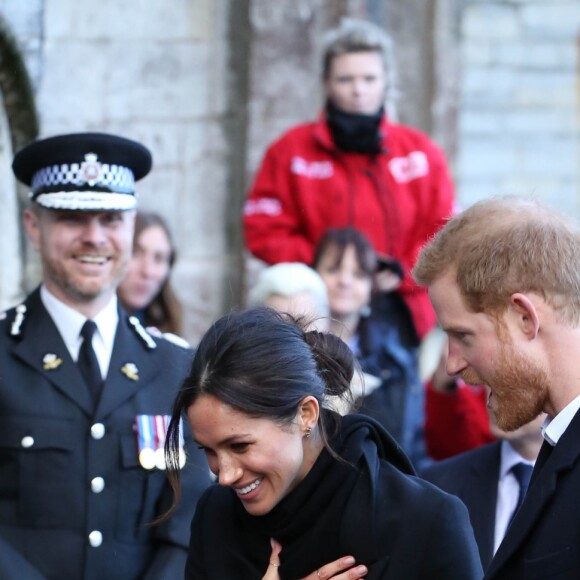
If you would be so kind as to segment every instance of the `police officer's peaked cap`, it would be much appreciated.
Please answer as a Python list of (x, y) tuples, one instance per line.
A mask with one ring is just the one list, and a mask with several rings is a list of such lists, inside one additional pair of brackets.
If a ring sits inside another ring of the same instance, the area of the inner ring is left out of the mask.
[(145, 176), (151, 170), (152, 160), (150, 151), (139, 143), (119, 136), (101, 133), (75, 133), (38, 140), (21, 149), (15, 156), (12, 167), (18, 180), (31, 187), (30, 195), (32, 200), (45, 208), (67, 210), (94, 211), (121, 211), (136, 208), (135, 182)]

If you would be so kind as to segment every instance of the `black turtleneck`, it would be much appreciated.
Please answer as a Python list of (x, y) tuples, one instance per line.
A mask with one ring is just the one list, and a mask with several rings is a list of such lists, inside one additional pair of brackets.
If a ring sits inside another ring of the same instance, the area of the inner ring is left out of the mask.
[(282, 580), (298, 580), (342, 556), (351, 555), (368, 567), (367, 580), (474, 580), (483, 577), (478, 553), (466, 508), (459, 500), (412, 476), (413, 468), (394, 440), (379, 423), (363, 415), (352, 414), (342, 417), (339, 433), (331, 439), (330, 445), (343, 460), (337, 460), (324, 448), (306, 477), (267, 514), (260, 516), (249, 515), (231, 487), (211, 486), (197, 504), (193, 525), (185, 578), (189, 580), (254, 580), (262, 578), (268, 566), (271, 552), (270, 537), (282, 544), (278, 574)]
[(335, 146), (344, 151), (375, 155), (381, 152), (382, 136), (380, 130), (380, 125), (384, 110), (382, 106), (377, 113), (372, 114), (350, 113), (341, 110), (328, 99), (326, 106), (326, 120), (331, 132)]

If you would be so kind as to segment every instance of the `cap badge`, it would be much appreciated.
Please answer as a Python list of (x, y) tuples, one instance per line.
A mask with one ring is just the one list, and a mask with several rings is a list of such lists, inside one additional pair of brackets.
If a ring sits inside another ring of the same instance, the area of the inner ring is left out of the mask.
[(96, 154), (92, 153), (85, 154), (85, 161), (81, 165), (81, 174), (85, 181), (87, 183), (91, 186), (94, 186), (99, 180), (101, 176), (101, 171), (102, 167), (100, 162), (98, 162)]
[(128, 362), (121, 368), (121, 372), (130, 379), (134, 381), (138, 381), (139, 379), (138, 368), (134, 363)]
[(55, 354), (51, 353), (46, 353), (43, 358), (43, 370), (54, 370), (58, 368), (62, 363), (64, 361)]

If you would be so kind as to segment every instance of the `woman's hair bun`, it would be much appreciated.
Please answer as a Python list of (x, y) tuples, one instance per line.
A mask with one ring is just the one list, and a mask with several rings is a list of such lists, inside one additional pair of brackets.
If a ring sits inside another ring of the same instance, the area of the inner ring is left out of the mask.
[(356, 360), (351, 350), (345, 342), (336, 335), (313, 330), (305, 332), (305, 340), (310, 347), (316, 362), (318, 372), (325, 385), (325, 394), (329, 396), (350, 397), (350, 385), (357, 365)]

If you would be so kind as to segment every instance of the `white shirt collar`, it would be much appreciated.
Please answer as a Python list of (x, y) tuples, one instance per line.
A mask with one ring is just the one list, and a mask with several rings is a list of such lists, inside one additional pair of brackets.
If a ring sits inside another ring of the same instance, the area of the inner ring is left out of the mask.
[(543, 437), (550, 445), (555, 446), (574, 418), (580, 407), (580, 395), (579, 395), (574, 399), (551, 420), (548, 416), (544, 422), (541, 429)]
[(115, 293), (109, 302), (93, 319), (98, 329), (98, 331), (108, 351), (112, 351), (118, 323), (117, 295)]
[[(40, 290), (41, 300), (55, 324), (73, 360), (77, 360), (81, 342), (80, 331), (87, 318), (61, 301), (42, 285)], [(97, 327), (93, 340), (93, 344), (103, 375), (106, 376), (114, 342), (118, 321), (117, 297), (115, 293), (109, 302), (93, 319)]]
[(40, 291), (41, 299), (45, 307), (55, 324), (68, 349), (77, 347), (80, 331), (86, 319), (83, 315), (68, 306), (59, 300), (42, 285)]

